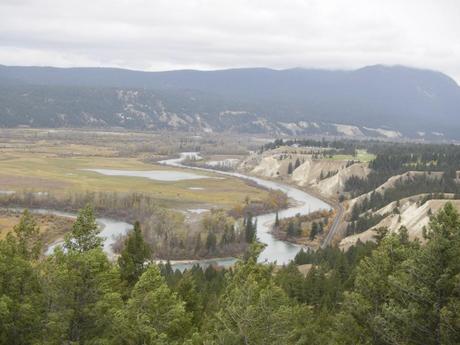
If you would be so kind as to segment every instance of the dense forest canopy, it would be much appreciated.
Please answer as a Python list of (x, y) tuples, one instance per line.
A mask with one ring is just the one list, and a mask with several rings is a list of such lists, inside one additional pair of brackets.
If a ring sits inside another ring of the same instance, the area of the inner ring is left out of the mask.
[[(184, 272), (174, 271), (169, 264), (159, 266), (151, 262), (152, 253), (146, 248), (138, 223), (128, 237), (118, 261), (111, 262), (102, 251), (92, 207), (83, 208), (67, 238), (63, 249), (58, 249), (50, 256), (42, 257), (39, 230), (31, 213), (25, 211), (18, 225), (0, 243), (0, 344), (209, 344), (347, 344), (351, 345), (364, 344), (459, 344), (460, 337), (460, 216), (451, 204), (447, 204), (437, 215), (433, 216), (423, 243), (410, 241), (404, 228), (397, 233), (379, 232), (376, 243), (359, 243), (346, 252), (330, 247), (317, 251), (300, 252), (293, 263), (281, 268), (256, 262), (261, 244), (253, 243), (247, 256), (230, 270), (195, 267)], [(311, 267), (305, 275), (297, 269), (296, 264)]]

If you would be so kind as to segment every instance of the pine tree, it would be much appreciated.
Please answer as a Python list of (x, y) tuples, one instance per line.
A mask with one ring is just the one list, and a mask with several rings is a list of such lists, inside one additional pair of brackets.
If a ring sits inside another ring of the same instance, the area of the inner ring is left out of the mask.
[(289, 221), (287, 229), (287, 236), (291, 237), (295, 236), (296, 233), (294, 223), (293, 221)]
[(289, 175), (291, 175), (293, 173), (293, 169), (292, 162), (289, 162), (287, 173)]
[(427, 345), (460, 344), (460, 292), (458, 286), (460, 271), (460, 215), (449, 201), (444, 207), (433, 219), (426, 234), (427, 243), (412, 257), (406, 261), (404, 267), (392, 276), (389, 302), (384, 307), (378, 325), (381, 334), (392, 342), (411, 344), (423, 343)]
[(389, 335), (389, 329), (385, 330), (381, 322), (384, 309), (389, 300), (389, 293), (394, 282), (392, 277), (400, 268), (404, 267), (404, 262), (418, 253), (419, 245), (408, 241), (407, 232), (403, 231), (398, 234), (392, 233), (383, 237), (377, 249), (373, 251), (371, 256), (363, 259), (358, 266), (353, 290), (345, 295), (344, 309), (338, 317), (340, 326), (339, 333), (340, 344), (392, 344), (383, 340)]
[(128, 235), (125, 241), (124, 247), (118, 260), (120, 271), (121, 279), (126, 282), (129, 286), (133, 286), (145, 270), (148, 265), (151, 258), (151, 251), (149, 247), (144, 241), (140, 225), (140, 223), (136, 221), (134, 225), (134, 229)]
[(122, 306), (121, 296), (117, 291), (120, 285), (119, 275), (108, 260), (107, 255), (99, 248), (86, 251), (69, 250), (65, 252), (59, 249), (45, 261), (42, 273), (43, 288), (47, 303), (47, 312), (44, 332), (46, 341), (39, 343), (52, 344), (86, 344), (111, 332), (113, 319)]
[(310, 240), (314, 240), (316, 236), (317, 235), (319, 230), (318, 228), (318, 224), (315, 222), (312, 223), (310, 234), (309, 237)]
[(248, 214), (244, 221), (245, 229), (244, 234), (245, 232), (245, 240), (247, 243), (251, 243), (256, 239), (256, 235), (257, 225), (256, 221), (253, 221), (253, 218), (251, 214)]
[(294, 169), (294, 170), (298, 168), (301, 164), (299, 158), (297, 158), (295, 162)]
[(44, 313), (46, 302), (41, 284), (41, 279), (36, 259), (37, 248), (40, 248), (40, 242), (37, 236), (38, 229), (29, 212), (25, 211), (14, 231), (7, 234), (6, 238), (0, 241), (0, 344), (27, 345), (36, 344), (42, 333), (42, 322), (45, 317)]
[(209, 252), (213, 252), (216, 248), (217, 240), (216, 236), (213, 231), (209, 231), (207, 235), (206, 244), (206, 248), (208, 251)]
[(159, 268), (152, 264), (142, 275), (134, 287), (131, 296), (125, 308), (118, 316), (115, 322), (115, 330), (111, 340), (108, 344), (182, 344), (184, 338), (188, 337), (191, 326), (191, 322), (190, 315), (186, 312), (184, 303), (179, 300), (176, 294), (172, 292), (161, 275)]
[(219, 309), (211, 324), (213, 331), (209, 344), (255, 344), (259, 345), (298, 344), (318, 344), (316, 333), (311, 331), (311, 315), (309, 309), (293, 305), (284, 291), (274, 283), (273, 266), (256, 264), (256, 255), (243, 264), (239, 264), (234, 268), (234, 272), (231, 276), (219, 304)]
[(203, 317), (203, 301), (202, 296), (198, 291), (197, 285), (192, 271), (186, 271), (182, 276), (176, 287), (175, 291), (177, 291), (178, 295), (185, 303), (185, 307), (186, 311), (192, 315), (192, 320), (195, 325), (201, 324)]
[(40, 253), (42, 246), (40, 235), (40, 231), (38, 226), (35, 220), (30, 212), (26, 209), (23, 213), (18, 224), (14, 226), (13, 231), (15, 235), (17, 240), (20, 253), (24, 258), (29, 259), (37, 259)]
[(96, 220), (92, 206), (88, 204), (86, 207), (80, 210), (76, 220), (73, 225), (71, 233), (65, 238), (65, 248), (68, 250), (74, 250), (80, 252), (85, 252), (97, 248), (101, 248), (103, 242), (103, 238), (99, 237), (100, 230)]
[(195, 244), (194, 253), (196, 254), (200, 252), (202, 244), (201, 241), (201, 235), (202, 234), (198, 233), (195, 239)]

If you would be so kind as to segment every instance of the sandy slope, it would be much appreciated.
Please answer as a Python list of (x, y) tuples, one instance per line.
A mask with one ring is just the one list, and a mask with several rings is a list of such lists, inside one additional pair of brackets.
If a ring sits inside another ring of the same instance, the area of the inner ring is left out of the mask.
[(377, 225), (362, 233), (346, 237), (340, 242), (340, 247), (346, 249), (357, 242), (359, 238), (363, 242), (373, 240), (374, 235), (376, 234), (375, 229), (382, 227), (387, 227), (390, 232), (397, 232), (402, 225), (407, 228), (411, 239), (417, 238), (422, 239), (423, 228), (429, 224), (429, 213), (435, 214), (440, 209), (444, 206), (446, 202), (450, 201), (455, 205), (457, 209), (460, 209), (460, 200), (429, 200), (420, 206), (420, 201), (425, 194), (421, 194), (400, 200), (400, 204), (399, 208), (400, 214), (394, 212), (396, 206), (396, 202), (392, 202), (376, 212), (382, 215), (387, 215)]
[[(278, 149), (266, 152), (262, 155), (254, 154), (246, 160), (240, 165), (240, 169), (247, 171), (258, 176), (270, 178), (280, 178), (290, 180), (298, 185), (313, 188), (326, 197), (336, 197), (343, 190), (345, 182), (350, 176), (355, 175), (361, 177), (365, 177), (369, 172), (368, 163), (356, 163), (347, 167), (347, 160), (341, 160), (313, 159), (312, 154), (303, 154), (301, 149), (283, 148)], [(294, 168), (297, 158), (302, 164), (296, 168), (291, 175), (288, 175), (288, 167), (290, 162)], [(329, 173), (334, 174), (328, 178), (324, 178)], [(321, 175), (324, 175), (322, 180)]]

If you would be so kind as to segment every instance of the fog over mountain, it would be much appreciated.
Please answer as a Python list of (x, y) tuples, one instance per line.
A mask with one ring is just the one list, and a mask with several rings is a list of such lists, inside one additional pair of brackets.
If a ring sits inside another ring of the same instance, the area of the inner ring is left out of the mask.
[(186, 70), (165, 72), (146, 72), (106, 68), (0, 67), (0, 126), (63, 127), (120, 127), (142, 129), (154, 129), (222, 131), (281, 134), (327, 134), (359, 137), (363, 136), (460, 139), (460, 88), (453, 79), (442, 73), (405, 67), (374, 65), (351, 71), (303, 69), (276, 70), (260, 68), (236, 69), (209, 71)]

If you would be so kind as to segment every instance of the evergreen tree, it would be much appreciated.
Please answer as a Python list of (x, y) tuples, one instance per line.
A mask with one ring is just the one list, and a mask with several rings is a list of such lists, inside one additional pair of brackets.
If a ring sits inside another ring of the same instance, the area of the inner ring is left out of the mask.
[(213, 231), (209, 231), (207, 235), (206, 244), (206, 248), (208, 252), (211, 252), (215, 250), (216, 248), (217, 240), (216, 236)]
[(314, 222), (313, 221), (311, 228), (309, 238), (310, 240), (314, 240), (319, 231), (318, 223)]
[(398, 272), (391, 276), (390, 298), (387, 304), (383, 306), (382, 315), (377, 325), (380, 330), (382, 338), (386, 338), (389, 343), (400, 342), (411, 344), (423, 343), (427, 345), (460, 344), (460, 292), (459, 288), (460, 266), (460, 216), (451, 203), (447, 204), (431, 222), (426, 234), (427, 244), (421, 247), (417, 254), (407, 260)]
[(23, 345), (36, 344), (43, 334), (41, 323), (45, 317), (44, 312), (46, 302), (40, 282), (40, 275), (35, 261), (41, 244), (37, 236), (38, 229), (29, 212), (25, 211), (14, 231), (9, 233), (4, 240), (0, 241), (0, 344)]
[(186, 271), (182, 276), (177, 285), (175, 289), (181, 299), (181, 300), (185, 302), (185, 307), (186, 311), (192, 315), (192, 320), (194, 325), (200, 325), (203, 320), (203, 314), (204, 310), (203, 301), (203, 296), (199, 294), (197, 284), (194, 276), (192, 271)]
[(287, 229), (287, 236), (292, 237), (296, 235), (296, 233), (295, 226), (293, 221), (289, 221)]
[(18, 248), (21, 255), (26, 259), (37, 259), (41, 251), (42, 247), (39, 228), (30, 212), (28, 210), (24, 210), (19, 222), (13, 229), (14, 233), (16, 237)]
[(120, 287), (119, 273), (113, 269), (107, 257), (100, 247), (82, 252), (75, 250), (64, 252), (59, 248), (46, 260), (42, 268), (43, 288), (47, 303), (47, 312), (45, 328), (45, 344), (84, 344), (103, 336), (106, 332), (110, 332), (114, 317), (122, 306), (121, 294), (116, 291)]
[(261, 265), (256, 263), (257, 256), (253, 256), (245, 263), (236, 265), (234, 274), (232, 275), (220, 302), (220, 309), (213, 321), (212, 326), (213, 331), (210, 335), (209, 343), (218, 344), (248, 344), (265, 345), (305, 343), (304, 336), (312, 343), (317, 343), (315, 332), (311, 332), (311, 315), (308, 308), (293, 305), (283, 290), (274, 283), (272, 267), (268, 265)]
[(120, 271), (121, 279), (126, 282), (130, 286), (134, 286), (134, 285), (145, 270), (148, 265), (151, 258), (151, 251), (149, 247), (144, 241), (140, 225), (140, 223), (136, 221), (134, 225), (134, 229), (129, 233), (125, 241), (123, 249), (118, 260)]
[(297, 158), (295, 162), (294, 169), (294, 170), (298, 168), (301, 164), (299, 158)]
[(190, 316), (185, 309), (184, 303), (179, 300), (176, 294), (169, 289), (157, 266), (151, 265), (142, 275), (134, 287), (130, 298), (123, 312), (119, 313), (115, 321), (115, 331), (109, 344), (121, 344), (125, 345), (134, 344), (164, 344), (179, 345), (189, 335), (191, 328), (191, 323)]
[(244, 221), (244, 225), (245, 227), (244, 231), (245, 235), (245, 240), (247, 243), (251, 243), (256, 239), (256, 235), (257, 225), (256, 221), (253, 221), (253, 218), (251, 214), (248, 214)]
[(73, 225), (70, 234), (65, 239), (65, 248), (69, 250), (74, 250), (80, 252), (85, 252), (97, 248), (101, 248), (103, 239), (98, 236), (100, 232), (94, 213), (92, 206), (88, 204), (86, 207), (80, 210), (76, 220)]
[(341, 344), (373, 344), (377, 345), (386, 343), (383, 339), (384, 335), (383, 330), (380, 324), (383, 309), (388, 301), (388, 294), (391, 288), (392, 283), (390, 276), (396, 272), (408, 258), (412, 257), (417, 252), (419, 248), (417, 243), (409, 243), (407, 236), (407, 232), (403, 231), (399, 234), (389, 234), (382, 239), (378, 248), (373, 252), (371, 256), (363, 259), (357, 269), (353, 290), (345, 294), (345, 299), (343, 311), (338, 317), (338, 335)]
[(292, 162), (289, 162), (288, 167), (287, 174), (290, 175), (293, 173), (293, 169)]
[(195, 254), (200, 252), (202, 246), (201, 239), (201, 235), (202, 234), (198, 233), (195, 239), (195, 245), (194, 252)]

